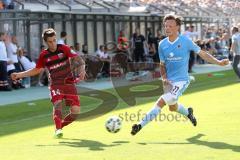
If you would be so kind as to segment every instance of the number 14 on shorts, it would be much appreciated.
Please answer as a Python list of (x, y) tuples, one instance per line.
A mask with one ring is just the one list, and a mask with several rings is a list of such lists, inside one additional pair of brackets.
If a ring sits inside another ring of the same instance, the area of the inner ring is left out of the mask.
[(55, 89), (57, 90), (51, 90), (51, 95), (53, 96), (60, 95), (61, 94), (59, 89)]

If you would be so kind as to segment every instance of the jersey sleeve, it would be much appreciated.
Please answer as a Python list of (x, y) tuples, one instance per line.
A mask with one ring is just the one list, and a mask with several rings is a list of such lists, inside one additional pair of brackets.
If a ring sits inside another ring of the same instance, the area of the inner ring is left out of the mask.
[(36, 67), (34, 68), (44, 68), (45, 67), (44, 62), (43, 53), (45, 52), (41, 52), (38, 60), (36, 64)]
[(188, 42), (187, 41), (188, 46), (188, 50), (191, 51), (193, 51), (198, 54), (200, 53), (201, 49), (198, 45), (191, 40), (187, 38), (186, 38)]

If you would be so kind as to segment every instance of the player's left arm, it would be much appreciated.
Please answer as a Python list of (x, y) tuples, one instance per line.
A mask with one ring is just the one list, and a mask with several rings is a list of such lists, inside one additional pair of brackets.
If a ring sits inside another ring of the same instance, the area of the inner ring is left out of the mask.
[(202, 50), (201, 50), (198, 55), (203, 59), (208, 62), (214, 64), (221, 65), (219, 66), (224, 66), (229, 64), (229, 59), (227, 59), (219, 60), (214, 57), (206, 52)]
[(63, 49), (67, 50), (65, 51), (66, 55), (69, 59), (71, 70), (75, 79), (80, 80), (84, 80), (86, 72), (85, 71), (85, 62), (81, 56), (80, 56), (73, 50), (67, 46), (65, 45), (63, 45)]
[(85, 69), (85, 62), (82, 57), (78, 56), (75, 56), (70, 58), (71, 70), (73, 71), (74, 75), (74, 76), (79, 77), (80, 80), (84, 80), (86, 72)]
[(198, 54), (201, 58), (210, 63), (215, 64), (222, 66), (224, 66), (228, 64), (229, 64), (229, 60), (227, 59), (219, 60), (214, 57), (206, 52), (202, 50), (201, 49), (198, 45), (189, 39), (186, 39), (187, 43), (187, 44), (189, 51), (191, 50)]

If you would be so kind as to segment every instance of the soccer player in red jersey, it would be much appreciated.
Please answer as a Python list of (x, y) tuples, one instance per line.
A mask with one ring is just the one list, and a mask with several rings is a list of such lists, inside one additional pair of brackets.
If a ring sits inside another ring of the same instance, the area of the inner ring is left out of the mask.
[[(36, 67), (32, 69), (23, 72), (15, 73), (10, 74), (13, 80), (19, 79), (24, 77), (33, 76), (39, 74), (44, 68), (48, 69), (49, 73), (50, 87), (49, 85), (51, 100), (54, 106), (53, 111), (53, 119), (56, 127), (55, 134), (56, 138), (60, 138), (63, 136), (62, 129), (65, 126), (69, 124), (75, 120), (80, 112), (80, 103), (75, 84), (77, 81), (84, 79), (85, 73), (85, 63), (81, 57), (80, 57), (66, 45), (58, 44), (56, 38), (56, 32), (50, 28), (43, 31), (42, 37), (47, 45), (48, 49), (41, 51)], [(62, 104), (65, 100), (66, 105), (70, 107), (70, 113), (66, 117), (62, 119)]]

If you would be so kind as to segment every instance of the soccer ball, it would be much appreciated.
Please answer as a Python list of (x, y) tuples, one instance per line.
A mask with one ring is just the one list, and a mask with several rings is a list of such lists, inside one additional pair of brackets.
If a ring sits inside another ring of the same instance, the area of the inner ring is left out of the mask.
[(105, 124), (105, 126), (108, 132), (112, 133), (116, 133), (120, 131), (122, 123), (121, 119), (117, 116), (112, 116), (108, 118)]

